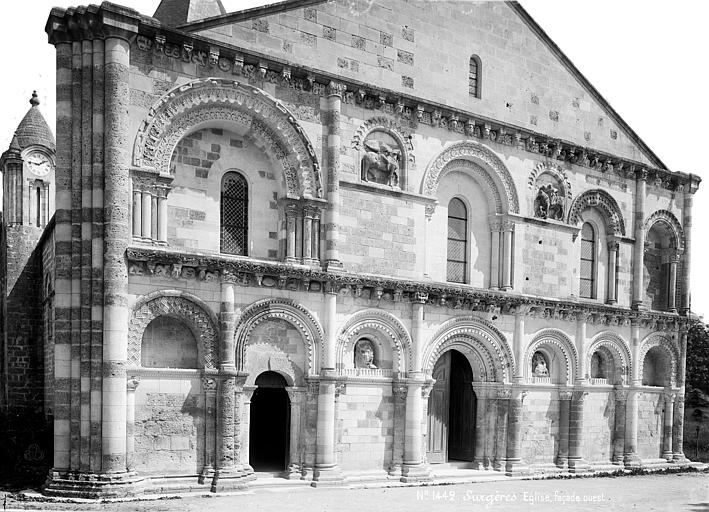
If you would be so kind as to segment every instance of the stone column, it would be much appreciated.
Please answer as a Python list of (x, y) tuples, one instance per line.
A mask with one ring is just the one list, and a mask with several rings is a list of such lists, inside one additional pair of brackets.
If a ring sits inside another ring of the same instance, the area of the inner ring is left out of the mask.
[(140, 382), (140, 377), (132, 376), (127, 379), (126, 414), (126, 467), (129, 472), (133, 471), (134, 465), (135, 441), (134, 437), (135, 417), (135, 392)]
[(322, 367), (320, 373), (320, 383), (318, 399), (316, 457), (316, 464), (313, 477), (313, 486), (330, 485), (336, 485), (342, 482), (342, 476), (335, 459), (335, 416), (336, 404), (335, 400), (336, 382), (336, 346), (337, 330), (336, 309), (338, 288), (335, 283), (327, 282), (325, 288), (325, 313), (324, 318), (325, 342)]
[(474, 456), (473, 465), (474, 469), (482, 470), (485, 466), (485, 446), (486, 426), (485, 422), (486, 416), (486, 410), (488, 401), (487, 388), (473, 386), (476, 397), (475, 427), (474, 438)]
[(673, 416), (674, 402), (676, 397), (676, 393), (665, 393), (664, 398), (663, 439), (663, 449), (661, 457), (667, 459), (670, 463), (673, 459), (673, 444), (672, 440), (673, 426)]
[(520, 388), (514, 387), (509, 400), (508, 425), (507, 431), (506, 472), (509, 475), (516, 475), (528, 472), (528, 466), (522, 461), (521, 454), (521, 433), (523, 406), (523, 399), (527, 392)]
[(292, 204), (288, 204), (285, 209), (286, 219), (286, 263), (296, 263), (296, 205)]
[(556, 465), (560, 468), (564, 468), (568, 467), (569, 449), (569, 436), (570, 404), (572, 397), (572, 391), (568, 390), (559, 391), (559, 441), (558, 452), (556, 460)]
[(588, 374), (587, 361), (585, 348), (586, 342), (587, 321), (589, 316), (585, 311), (578, 310), (576, 313), (577, 322), (576, 327), (576, 348), (578, 355), (578, 375), (575, 376), (576, 383), (581, 384), (586, 381)]
[(507, 430), (508, 422), (509, 402), (511, 395), (511, 388), (501, 388), (497, 390), (496, 409), (497, 418), (496, 423), (497, 427), (495, 431), (495, 452), (493, 464), (493, 469), (503, 472), (506, 468), (507, 456), (506, 458), (507, 446)]
[(673, 424), (673, 434), (672, 438), (673, 444), (673, 460), (678, 463), (685, 463), (689, 461), (683, 452), (683, 435), (684, 413), (684, 395), (679, 392), (674, 403)]
[(157, 240), (158, 234), (158, 202), (156, 193), (153, 193), (151, 197), (151, 217), (152, 215), (151, 223), (150, 239), (154, 241)]
[(490, 289), (497, 290), (500, 288), (501, 279), (500, 278), (500, 272), (501, 268), (500, 263), (501, 258), (500, 243), (500, 230), (501, 224), (499, 220), (495, 219), (491, 219), (489, 223), (491, 235), (490, 272)]
[(387, 473), (392, 477), (401, 479), (402, 473), (402, 468), (404, 457), (404, 453), (406, 422), (406, 400), (408, 393), (408, 388), (406, 382), (395, 377), (392, 382), (393, 417), (392, 422), (393, 426), (392, 445), (392, 458), (390, 467)]
[(637, 427), (638, 405), (638, 395), (639, 391), (635, 388), (641, 384), (638, 378), (642, 361), (638, 361), (639, 357), (640, 334), (639, 323), (637, 319), (631, 320), (631, 356), (634, 363), (631, 383), (632, 387), (628, 390), (626, 402), (625, 431), (624, 462), (625, 467), (640, 467), (640, 460), (637, 453)]
[(572, 396), (569, 407), (569, 450), (568, 463), (569, 471), (575, 473), (588, 471), (590, 469), (588, 464), (583, 458), (581, 446), (582, 444), (583, 432), (584, 401), (587, 391), (575, 391)]
[(130, 45), (127, 40), (109, 36), (105, 40), (105, 141), (104, 145), (105, 203), (103, 341), (102, 429), (102, 473), (124, 473), (126, 469), (126, 378), (128, 323), (129, 312), (127, 296), (127, 270), (125, 260), (125, 252), (130, 239), (130, 210), (131, 206), (129, 168), (130, 160), (130, 140), (125, 135), (129, 129), (128, 107), (130, 99), (129, 88), (129, 61)]
[(607, 298), (606, 302), (609, 304), (614, 304), (617, 302), (616, 293), (616, 273), (619, 244), (616, 240), (610, 240), (608, 243), (608, 257), (607, 280)]
[(312, 249), (311, 253), (312, 261), (313, 265), (319, 265), (320, 261), (320, 213), (319, 209), (314, 211), (313, 216), (312, 241)]
[(133, 238), (142, 238), (142, 193), (137, 184), (133, 181), (133, 225), (132, 223), (133, 231)]
[(513, 256), (512, 251), (513, 243), (512, 243), (515, 224), (511, 221), (503, 221), (502, 230), (503, 228), (503, 257), (502, 280), (501, 290), (506, 291), (512, 289), (512, 274)]
[(215, 416), (217, 409), (217, 379), (213, 376), (202, 376), (202, 385), (205, 395), (205, 415), (204, 448), (204, 466), (201, 474), (200, 483), (204, 483), (205, 479), (209, 478), (213, 478), (216, 465), (216, 427), (217, 419)]
[(689, 183), (685, 186), (683, 207), (682, 222), (684, 233), (684, 256), (682, 282), (682, 290), (683, 294), (682, 303), (682, 313), (688, 316), (690, 309), (690, 277), (692, 244), (692, 216), (693, 196), (696, 191), (699, 184), (699, 178), (691, 174)]
[(515, 311), (515, 325), (513, 343), (513, 347), (516, 366), (515, 365), (516, 374), (512, 377), (514, 377), (515, 382), (521, 382), (524, 377), (524, 364), (523, 360), (524, 356), (524, 351), (526, 347), (526, 343), (524, 335), (525, 325), (525, 316), (529, 310), (528, 306), (522, 305), (518, 305)]
[(159, 190), (158, 203), (158, 225), (157, 240), (161, 243), (167, 243), (167, 220), (168, 216), (167, 199), (167, 188), (163, 188)]
[(614, 390), (615, 406), (614, 419), (613, 446), (612, 463), (616, 465), (623, 464), (624, 455), (625, 435), (626, 411), (627, 391), (619, 387)]
[(289, 396), (290, 402), (290, 421), (289, 444), (289, 456), (287, 470), (287, 479), (301, 479), (303, 472), (303, 462), (300, 453), (301, 414), (304, 393), (306, 389), (295, 387), (287, 387), (286, 390)]
[(676, 303), (677, 283), (677, 268), (680, 258), (679, 254), (675, 249), (670, 253), (669, 266), (668, 293), (667, 308), (670, 313), (677, 313)]
[(143, 190), (142, 195), (142, 207), (141, 216), (142, 222), (141, 231), (141, 235), (144, 240), (152, 239), (152, 198), (153, 196), (151, 192), (147, 190)]
[(242, 427), (241, 436), (241, 462), (246, 473), (253, 473), (253, 469), (250, 465), (249, 461), (250, 453), (250, 444), (249, 440), (250, 436), (250, 412), (251, 400), (256, 389), (256, 386), (243, 386), (242, 401), (242, 414), (241, 423)]
[(339, 235), (339, 169), (341, 138), (340, 116), (342, 95), (347, 88), (344, 84), (331, 81), (327, 88), (327, 142), (325, 147), (327, 171), (327, 194), (328, 206), (326, 218), (325, 235), (326, 244), (325, 253), (325, 264), (327, 270), (331, 267), (338, 268), (342, 267), (339, 257), (338, 243)]
[(646, 189), (647, 171), (643, 169), (636, 172), (635, 217), (634, 215), (635, 238), (635, 243), (633, 249), (633, 307), (638, 308), (642, 307), (644, 288), (643, 278), (644, 264), (645, 228), (644, 229), (645, 215), (645, 205)]
[(313, 217), (312, 208), (306, 207), (304, 211), (303, 224), (303, 264), (311, 265), (312, 261), (312, 229)]
[(303, 212), (302, 207), (298, 207), (295, 212), (295, 225), (296, 229), (295, 234), (295, 258), (297, 263), (301, 263), (303, 258), (304, 249), (303, 245)]

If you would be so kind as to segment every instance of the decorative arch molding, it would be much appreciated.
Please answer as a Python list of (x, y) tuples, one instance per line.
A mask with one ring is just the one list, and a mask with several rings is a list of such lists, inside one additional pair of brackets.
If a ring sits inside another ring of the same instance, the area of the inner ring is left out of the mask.
[(353, 137), (351, 145), (353, 149), (359, 150), (363, 150), (363, 144), (369, 134), (374, 131), (381, 130), (388, 133), (398, 141), (403, 152), (403, 156), (402, 160), (406, 165), (405, 171), (409, 171), (414, 169), (415, 159), (413, 152), (412, 136), (409, 130), (399, 122), (384, 116), (377, 116), (369, 119), (360, 125)]
[(572, 225), (578, 225), (581, 221), (581, 212), (587, 208), (594, 207), (600, 210), (606, 219), (608, 229), (615, 235), (621, 236), (625, 236), (625, 225), (622, 213), (615, 199), (608, 192), (598, 189), (593, 189), (585, 192), (578, 196), (574, 201), (569, 211), (568, 222)]
[(341, 329), (337, 339), (336, 360), (338, 368), (344, 368), (346, 354), (351, 353), (360, 333), (364, 330), (371, 329), (381, 333), (386, 340), (390, 341), (394, 356), (394, 371), (403, 373), (413, 366), (412, 341), (410, 335), (404, 325), (391, 313), (378, 309), (371, 308), (356, 312), (350, 316)]
[(572, 385), (578, 373), (578, 354), (574, 345), (570, 339), (562, 330), (553, 328), (546, 328), (539, 331), (533, 335), (532, 341), (527, 348), (523, 362), (524, 366), (523, 373), (526, 379), (531, 378), (532, 359), (534, 354), (540, 347), (551, 346), (564, 357), (566, 373), (566, 379), (565, 384)]
[(572, 193), (571, 182), (565, 169), (561, 168), (557, 164), (540, 162), (535, 166), (530, 174), (528, 181), (528, 187), (532, 194), (536, 193), (535, 186), (539, 177), (544, 174), (549, 174), (561, 183), (563, 187), (563, 194), (565, 199), (572, 200)]
[(638, 361), (636, 362), (637, 374), (636, 380), (641, 384), (644, 376), (644, 363), (647, 353), (653, 348), (658, 347), (666, 353), (670, 360), (671, 369), (670, 374), (670, 385), (674, 387), (676, 382), (678, 363), (680, 356), (677, 346), (669, 337), (659, 333), (654, 333), (647, 336), (641, 341), (638, 353)]
[(319, 166), (312, 144), (290, 111), (280, 102), (262, 90), (237, 81), (215, 78), (206, 78), (192, 81), (174, 88), (159, 99), (150, 109), (146, 118), (142, 121), (134, 142), (133, 155), (133, 166), (169, 174), (171, 157), (177, 143), (191, 131), (215, 121), (230, 122), (250, 128), (250, 136), (261, 143), (266, 154), (275, 159), (283, 169), (288, 198), (322, 197), (322, 185)]
[(681, 252), (684, 252), (685, 237), (683, 229), (680, 223), (674, 214), (667, 210), (658, 210), (651, 214), (645, 221), (645, 229), (646, 233), (657, 223), (664, 223), (673, 232), (675, 239), (677, 249)]
[(423, 353), (422, 366), (425, 372), (431, 373), (438, 358), (446, 351), (456, 347), (465, 346), (468, 354), (474, 352), (484, 365), (480, 370), (480, 374), (485, 376), (488, 380), (500, 382), (510, 382), (514, 373), (515, 363), (513, 353), (507, 342), (505, 337), (495, 326), (483, 319), (475, 316), (469, 316), (450, 319), (443, 324), (435, 334)]
[[(471, 162), (478, 165), (464, 165), (465, 169), (479, 168), (482, 172), (478, 176), (482, 175), (489, 188), (495, 193), (495, 212), (499, 214), (504, 213), (519, 213), (519, 204), (518, 197), (511, 174), (502, 161), (493, 151), (478, 142), (467, 140), (453, 143), (437, 155), (431, 162), (426, 171), (422, 187), (422, 194), (433, 198), (437, 197), (437, 190), (441, 179), (449, 170), (461, 167), (457, 164), (461, 161)], [(431, 214), (436, 205), (427, 206), (427, 213)]]
[(307, 375), (316, 375), (319, 370), (319, 364), (315, 357), (316, 353), (316, 347), (320, 346), (320, 354), (324, 353), (324, 335), (323, 330), (317, 319), (303, 306), (289, 299), (275, 298), (270, 298), (255, 302), (243, 310), (239, 323), (235, 330), (236, 367), (239, 371), (244, 369), (246, 350), (250, 335), (255, 328), (264, 321), (271, 319), (282, 319), (291, 324), (302, 336), (306, 346), (307, 356), (307, 366), (306, 371)]
[(197, 297), (184, 291), (174, 290), (160, 290), (141, 297), (134, 306), (128, 328), (128, 365), (141, 366), (141, 352), (142, 338), (146, 328), (154, 319), (163, 316), (169, 316), (177, 318), (186, 323), (199, 341), (198, 348), (198, 355), (200, 363), (206, 369), (216, 369), (218, 365), (218, 320), (216, 316), (206, 303)]
[(594, 353), (601, 348), (606, 348), (614, 357), (615, 363), (620, 370), (624, 380), (628, 377), (632, 375), (633, 367), (631, 354), (629, 346), (626, 340), (616, 333), (612, 331), (604, 331), (595, 335), (592, 339), (585, 356), (586, 368), (591, 368), (591, 360)]

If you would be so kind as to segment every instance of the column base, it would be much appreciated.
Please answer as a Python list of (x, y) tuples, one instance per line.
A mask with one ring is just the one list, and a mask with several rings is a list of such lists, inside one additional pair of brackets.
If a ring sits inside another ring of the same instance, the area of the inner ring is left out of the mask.
[(144, 479), (135, 472), (128, 472), (105, 474), (85, 473), (72, 471), (66, 472), (51, 469), (42, 491), (47, 496), (65, 497), (91, 499), (99, 499), (129, 497), (142, 493), (144, 488)]
[(638, 468), (642, 467), (642, 463), (640, 459), (637, 454), (633, 453), (629, 453), (624, 455), (623, 463), (626, 468)]
[(243, 489), (247, 487), (248, 482), (255, 479), (253, 472), (249, 473), (242, 467), (237, 467), (215, 470), (210, 490), (214, 493), (226, 491)]
[(662, 459), (666, 459), (669, 462), (673, 462), (673, 452), (669, 451), (664, 451), (663, 453), (662, 451), (661, 457)]
[(428, 464), (423, 462), (419, 463), (407, 463), (405, 462), (402, 467), (402, 475), (400, 481), (405, 483), (422, 482), (427, 482), (432, 481), (433, 475)]
[(395, 478), (400, 478), (402, 475), (402, 465), (398, 463), (394, 464), (392, 464), (388, 470), (388, 475)]
[(511, 460), (507, 459), (505, 466), (505, 472), (507, 476), (518, 475), (522, 475), (530, 473), (530, 469), (527, 464), (520, 460)]
[(682, 464), (692, 462), (687, 458), (684, 453), (680, 452), (675, 452), (672, 457), (672, 461), (676, 463)]
[(285, 478), (291, 480), (298, 480), (303, 478), (303, 472), (299, 464), (291, 464), (287, 469), (285, 473)]
[(341, 486), (344, 482), (344, 477), (339, 467), (335, 463), (330, 465), (321, 465), (323, 466), (316, 465), (313, 474), (313, 479), (311, 483), (312, 487)]
[(566, 456), (558, 456), (555, 462), (556, 467), (563, 469), (568, 468), (568, 457)]
[(343, 269), (343, 265), (341, 261), (337, 260), (326, 260), (324, 264), (324, 270), (329, 271), (342, 271)]
[(506, 459), (494, 459), (492, 462), (492, 469), (496, 471), (504, 472), (506, 467)]
[(583, 473), (591, 471), (591, 467), (589, 463), (583, 459), (568, 459), (568, 471), (571, 473)]

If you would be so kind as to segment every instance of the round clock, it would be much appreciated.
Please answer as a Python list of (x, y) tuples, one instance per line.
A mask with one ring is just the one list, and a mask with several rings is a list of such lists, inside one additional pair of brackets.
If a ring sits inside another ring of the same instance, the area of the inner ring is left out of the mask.
[(40, 177), (45, 176), (50, 172), (51, 168), (51, 163), (48, 157), (41, 153), (32, 153), (26, 158), (26, 162), (29, 169), (32, 173)]

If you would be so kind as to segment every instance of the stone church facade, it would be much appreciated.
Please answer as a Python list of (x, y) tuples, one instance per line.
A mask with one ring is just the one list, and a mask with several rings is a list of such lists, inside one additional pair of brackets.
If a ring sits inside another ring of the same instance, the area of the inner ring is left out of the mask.
[[(19, 146), (4, 153), (4, 239), (30, 225), (38, 234), (22, 259), (3, 257), (8, 277), (3, 287), (5, 347), (40, 354), (24, 366), (5, 359), (3, 387), (6, 407), (27, 405), (17, 383), (35, 379), (34, 396), (52, 429), (52, 467), (45, 488), (47, 494), (97, 496), (193, 489), (218, 490), (248, 486), (262, 470), (323, 486), (370, 480), (429, 482), (451, 465), (509, 474), (571, 472), (686, 464), (682, 435), (692, 202), (700, 178), (667, 169), (516, 2), (452, 3), (356, 0), (289, 2), (228, 14), (218, 1), (164, 0), (153, 18), (113, 4), (52, 11), (46, 24), (57, 62), (57, 141), (47, 149), (49, 203), (33, 203), (33, 165)], [(25, 265), (33, 271), (35, 313), (19, 307), (9, 275)], [(14, 203), (50, 205), (44, 218), (11, 214)], [(35, 325), (19, 343), (12, 334), (33, 321)]]

